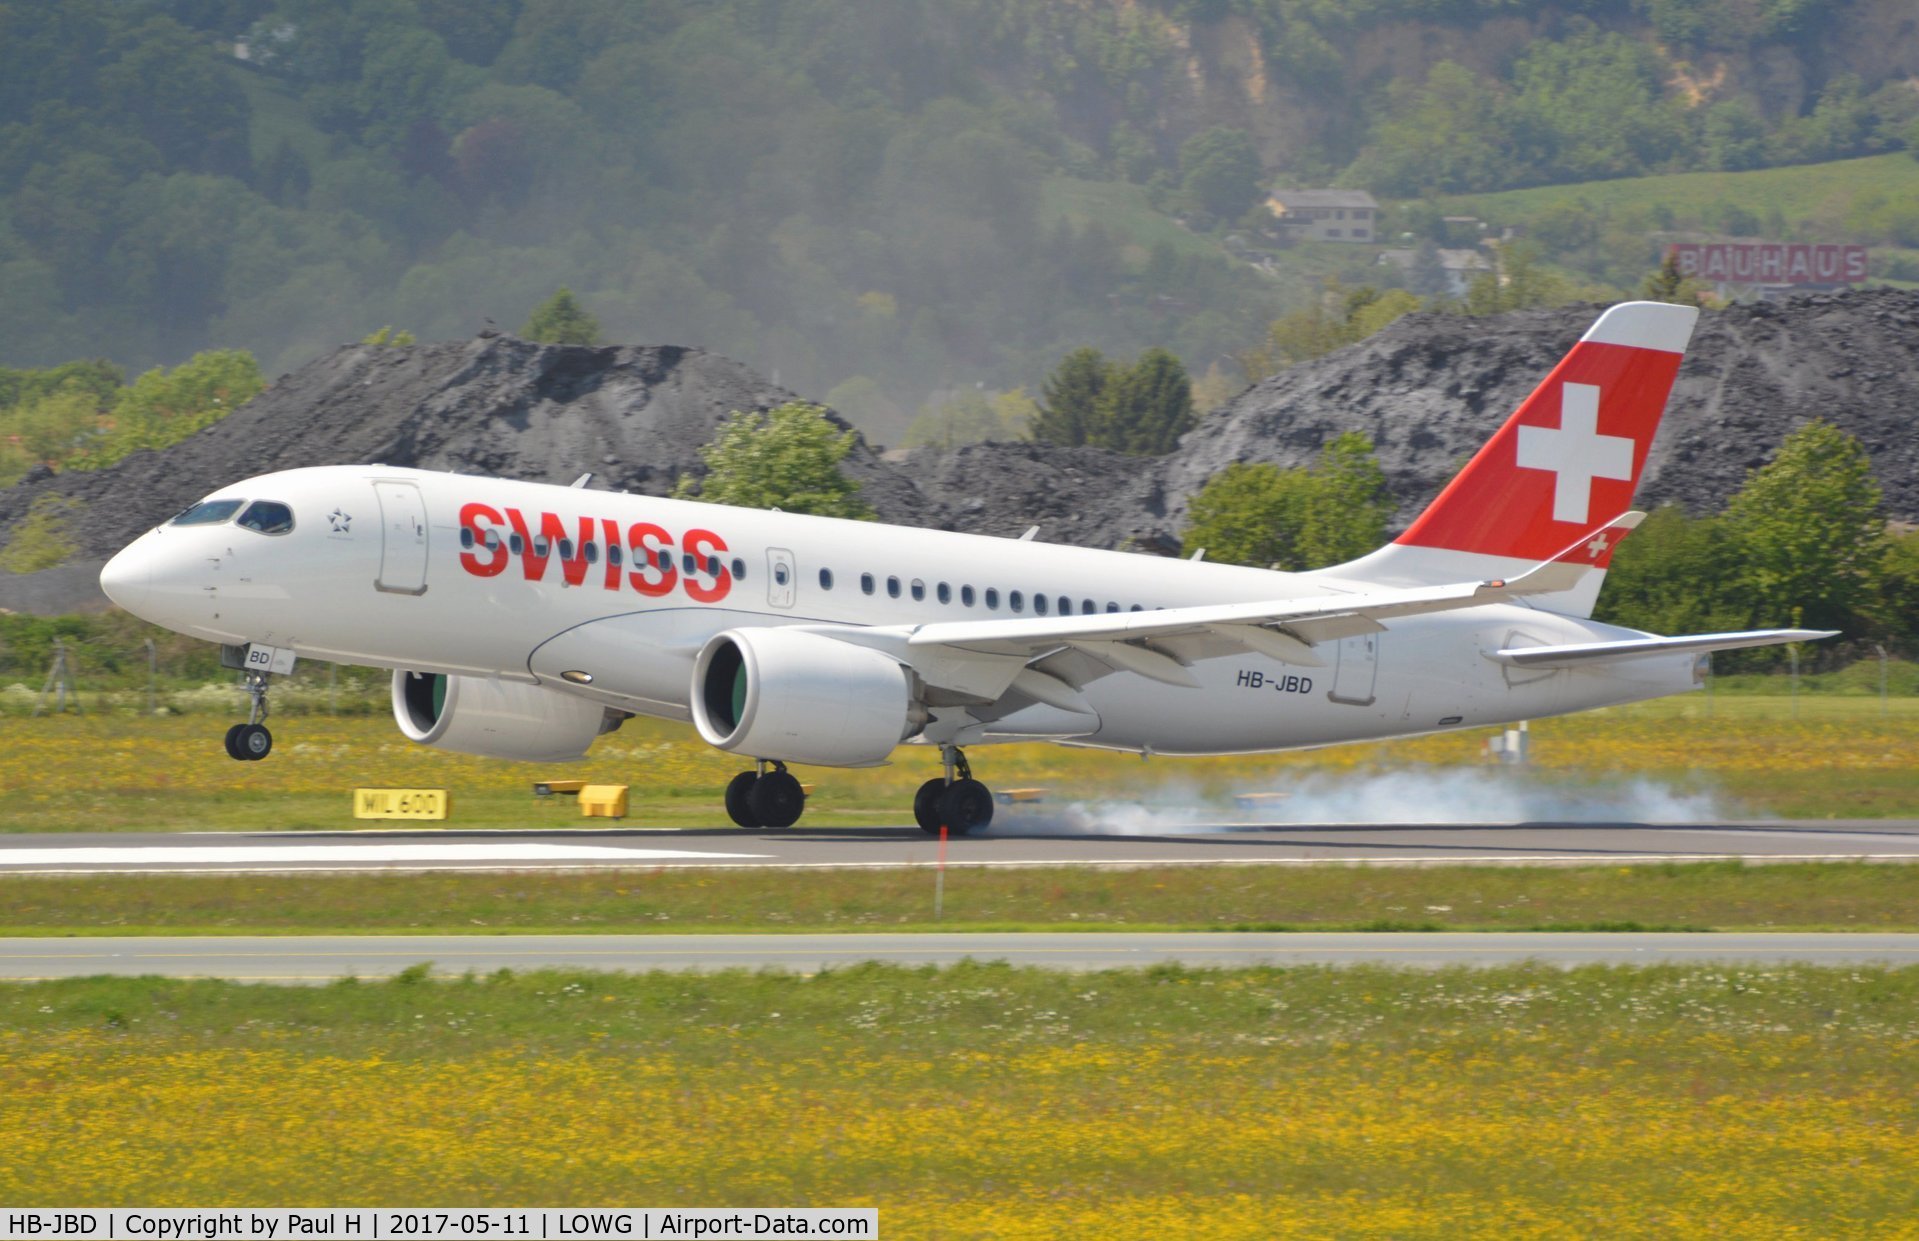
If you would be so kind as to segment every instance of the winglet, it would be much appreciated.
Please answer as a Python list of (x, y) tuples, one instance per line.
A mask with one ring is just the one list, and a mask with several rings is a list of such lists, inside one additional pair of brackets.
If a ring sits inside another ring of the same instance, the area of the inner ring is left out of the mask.
[(1500, 584), (1507, 594), (1526, 594), (1554, 593), (1572, 589), (1592, 570), (1606, 568), (1618, 543), (1645, 520), (1647, 514), (1634, 509), (1592, 529), (1548, 559), (1539, 563), (1519, 576)]

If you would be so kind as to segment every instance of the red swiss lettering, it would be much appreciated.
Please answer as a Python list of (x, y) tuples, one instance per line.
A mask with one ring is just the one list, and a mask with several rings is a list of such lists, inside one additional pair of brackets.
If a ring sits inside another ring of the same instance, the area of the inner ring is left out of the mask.
[(542, 513), (539, 537), (532, 537), (521, 511), (511, 507), (505, 512), (513, 530), (522, 540), (521, 556), (524, 576), (531, 581), (543, 580), (548, 561), (557, 552), (571, 552), (560, 556), (563, 578), (568, 585), (579, 585), (583, 582), (588, 565), (585, 547), (592, 537), (593, 518), (579, 518), (577, 542), (568, 543), (568, 533), (563, 520), (553, 513)]
[(657, 524), (641, 522), (629, 526), (627, 542), (636, 568), (627, 575), (631, 585), (642, 594), (651, 597), (661, 597), (672, 591), (678, 580), (678, 571), (671, 566), (670, 554), (662, 566), (658, 553), (661, 549), (673, 547), (672, 537)]
[[(720, 558), (717, 576), (711, 585), (706, 585), (693, 576), (688, 577), (685, 584), (686, 593), (697, 602), (710, 603), (723, 599), (730, 591), (732, 579), (724, 560)], [(686, 532), (685, 545), (697, 564), (705, 565), (708, 560), (729, 549), (719, 535), (703, 529), (694, 529)]]
[[(460, 522), (464, 542), (470, 534), (472, 550), (463, 551), (460, 557), (461, 564), (469, 573), (484, 577), (495, 576), (505, 569), (509, 558), (507, 549), (497, 536), (489, 538), (504, 523), (501, 514), (490, 506), (478, 503), (467, 503), (460, 509)], [(480, 554), (483, 549), (487, 555), (484, 560)]]

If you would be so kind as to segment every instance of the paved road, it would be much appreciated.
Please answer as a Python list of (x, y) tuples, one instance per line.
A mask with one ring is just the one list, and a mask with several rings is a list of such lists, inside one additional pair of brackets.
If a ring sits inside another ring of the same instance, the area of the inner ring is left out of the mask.
[[(1113, 866), (1223, 864), (1629, 863), (1737, 858), (1759, 861), (1843, 859), (1919, 861), (1919, 820), (1738, 821), (1686, 824), (1608, 823), (1490, 823), (1469, 825), (1205, 824), (1150, 831), (1050, 830), (1044, 821), (1014, 821), (985, 836), (951, 840), (946, 859), (950, 866)], [(929, 867), (939, 862), (939, 844), (912, 827), (790, 829), (785, 831), (596, 829), (343, 831), (333, 832), (0, 835), (0, 873), (231, 871), (245, 872), (639, 867)]]
[(1699, 962), (1855, 964), (1919, 964), (1919, 934), (1275, 933), (1152, 933), (964, 934), (557, 936), (469, 936), (49, 938), (0, 939), (0, 978), (25, 979), (109, 974), (208, 977), (281, 982), (316, 982), (347, 976), (380, 977), (424, 961), (443, 974), (557, 968), (641, 971), (780, 968), (805, 973), (865, 961), (943, 965), (970, 958), (1067, 969), (1098, 969), (1175, 962), (1198, 966), (1390, 964), (1404, 966), (1489, 965), (1531, 960), (1557, 965)]

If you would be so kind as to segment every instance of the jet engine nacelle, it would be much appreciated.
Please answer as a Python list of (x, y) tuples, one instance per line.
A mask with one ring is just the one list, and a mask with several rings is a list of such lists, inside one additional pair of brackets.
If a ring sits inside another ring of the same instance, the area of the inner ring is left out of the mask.
[(755, 758), (847, 767), (884, 763), (894, 746), (923, 726), (926, 716), (913, 700), (910, 675), (899, 663), (876, 650), (789, 628), (757, 628), (724, 631), (708, 641), (696, 659), (690, 697), (693, 718), (703, 738), (715, 747)]
[(401, 669), (392, 675), (392, 705), (399, 728), (411, 740), (428, 746), (481, 756), (525, 761), (562, 762), (581, 759), (595, 737), (618, 727), (626, 716), (585, 699), (536, 685), (478, 677), (415, 673)]

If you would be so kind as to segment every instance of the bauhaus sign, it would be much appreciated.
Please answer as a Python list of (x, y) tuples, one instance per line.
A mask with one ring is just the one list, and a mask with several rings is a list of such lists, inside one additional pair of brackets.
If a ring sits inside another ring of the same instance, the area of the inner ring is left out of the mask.
[(1765, 284), (1831, 284), (1864, 282), (1868, 273), (1868, 250), (1864, 245), (1754, 242), (1750, 243), (1680, 243), (1669, 247), (1681, 276), (1721, 282)]

